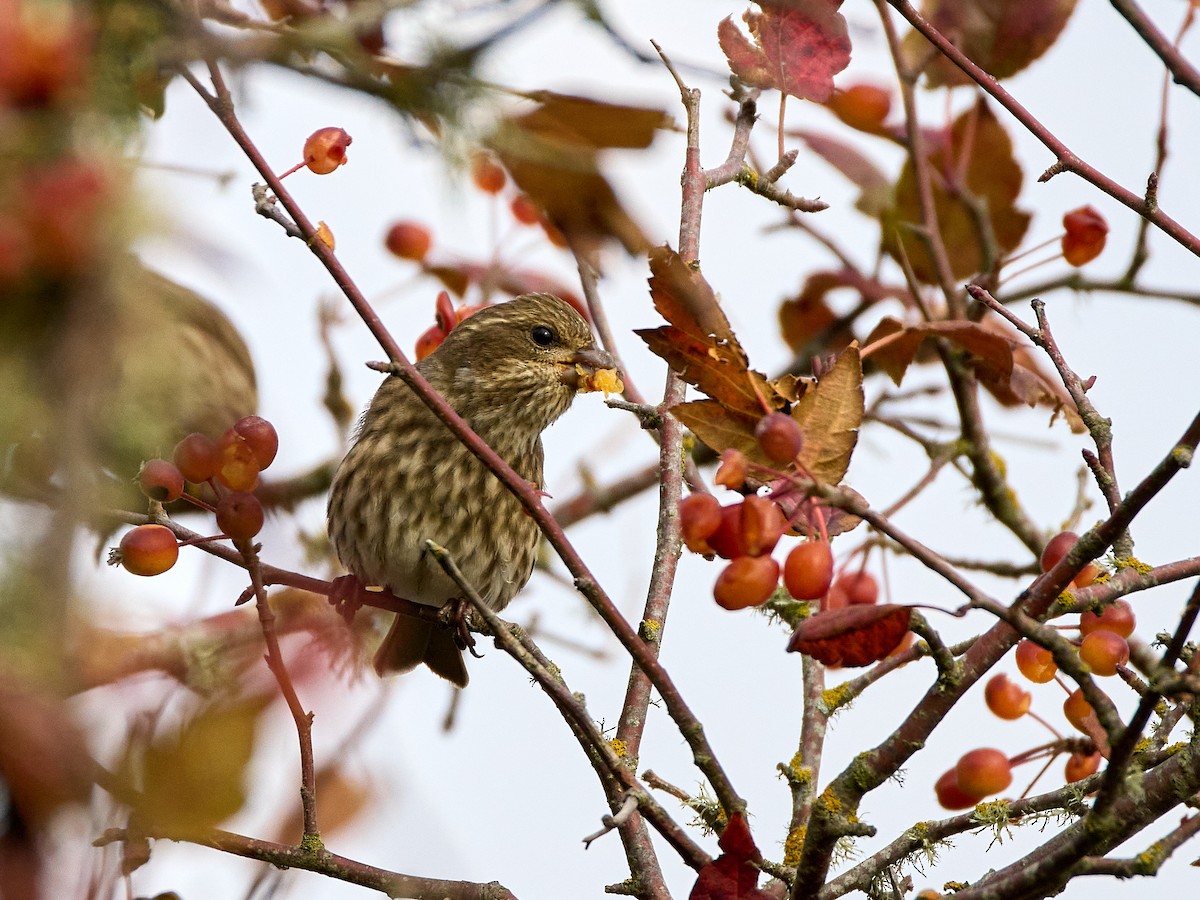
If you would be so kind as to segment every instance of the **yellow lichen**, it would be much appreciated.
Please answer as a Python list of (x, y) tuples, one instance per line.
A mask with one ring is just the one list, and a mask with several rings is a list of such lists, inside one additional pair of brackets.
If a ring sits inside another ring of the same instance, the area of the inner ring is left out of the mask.
[(791, 831), (785, 841), (783, 862), (784, 866), (794, 867), (798, 865), (801, 855), (806, 835), (806, 826), (801, 825)]
[(618, 758), (625, 758), (627, 755), (627, 746), (626, 742), (618, 738), (614, 738), (609, 741), (609, 745)]
[(840, 685), (826, 690), (822, 692), (820, 704), (821, 711), (828, 716), (848, 702), (851, 689), (849, 682), (845, 682)]

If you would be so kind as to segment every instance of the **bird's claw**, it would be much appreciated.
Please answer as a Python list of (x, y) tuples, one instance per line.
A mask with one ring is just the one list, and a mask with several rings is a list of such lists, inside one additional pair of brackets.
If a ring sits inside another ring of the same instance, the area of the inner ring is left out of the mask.
[(348, 574), (334, 579), (331, 583), (328, 599), (330, 603), (347, 624), (350, 625), (359, 608), (363, 605), (361, 599), (362, 584), (356, 576)]
[(476, 640), (469, 630), (468, 621), (471, 609), (468, 600), (458, 599), (453, 602), (451, 618), (454, 629), (454, 641), (460, 650), (467, 651), (475, 658), (482, 658), (483, 654), (476, 651)]

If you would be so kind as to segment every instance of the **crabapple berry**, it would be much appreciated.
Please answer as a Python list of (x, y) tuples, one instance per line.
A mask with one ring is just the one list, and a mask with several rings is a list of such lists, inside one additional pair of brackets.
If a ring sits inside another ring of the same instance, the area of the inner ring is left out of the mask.
[(818, 600), (829, 590), (833, 572), (833, 560), (830, 546), (827, 541), (814, 539), (800, 544), (791, 550), (784, 563), (783, 578), (785, 586), (791, 595), (798, 600)]
[(136, 527), (125, 534), (120, 541), (120, 561), (124, 568), (133, 574), (141, 576), (155, 576), (172, 568), (178, 558), (179, 550), (177, 541), (170, 529), (162, 525), (152, 524), (144, 524)]

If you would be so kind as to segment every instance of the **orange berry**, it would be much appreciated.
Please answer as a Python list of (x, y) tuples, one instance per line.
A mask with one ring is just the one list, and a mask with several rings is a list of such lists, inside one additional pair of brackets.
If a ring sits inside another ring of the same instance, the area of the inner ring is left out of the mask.
[(309, 170), (319, 175), (328, 175), (347, 162), (346, 148), (353, 142), (351, 136), (343, 129), (336, 127), (326, 127), (317, 130), (306, 139), (303, 150), (304, 164)]
[(1005, 790), (1012, 782), (1011, 766), (1006, 755), (997, 749), (989, 748), (980, 748), (964, 754), (955, 766), (956, 781), (959, 788), (964, 794), (982, 798)]
[(682, 499), (679, 505), (680, 528), (685, 545), (693, 552), (708, 555), (714, 552), (706, 540), (720, 527), (722, 514), (720, 502), (713, 495), (705, 493), (694, 493)]
[(1031, 703), (1031, 694), (1009, 679), (1006, 674), (1001, 673), (992, 677), (985, 686), (985, 701), (990, 711), (1002, 719), (1013, 720), (1020, 718), (1029, 710)]
[(748, 472), (748, 460), (744, 453), (734, 448), (729, 448), (721, 452), (720, 458), (721, 462), (714, 476), (714, 482), (732, 490), (739, 490), (743, 488)]
[(834, 586), (831, 590), (840, 588), (845, 594), (847, 603), (853, 605), (871, 605), (877, 602), (879, 594), (878, 584), (872, 575), (865, 571), (843, 573), (836, 581)]
[(745, 498), (741, 506), (740, 531), (740, 542), (745, 555), (756, 557), (771, 553), (782, 535), (787, 529), (787, 522), (777, 504), (769, 498), (751, 495)]
[(827, 104), (839, 119), (852, 127), (866, 131), (879, 131), (891, 110), (891, 92), (886, 89), (872, 84), (855, 84), (836, 91)]
[(1078, 535), (1069, 531), (1065, 531), (1056, 535), (1047, 542), (1040, 557), (1040, 567), (1043, 573), (1050, 571), (1069, 551), (1078, 540)]
[(1129, 660), (1129, 648), (1125, 638), (1113, 632), (1104, 630), (1095, 630), (1083, 637), (1079, 651), (1081, 658), (1097, 676), (1114, 676), (1119, 666), (1125, 665)]
[(1067, 782), (1072, 783), (1083, 779), (1097, 772), (1103, 756), (1097, 751), (1090, 754), (1076, 752), (1071, 754), (1066, 763), (1064, 774)]
[(955, 769), (950, 769), (937, 779), (934, 786), (935, 794), (940, 805), (947, 810), (956, 811), (974, 807), (983, 796), (971, 796), (961, 790), (958, 785)]
[(385, 236), (385, 246), (393, 254), (400, 258), (420, 262), (427, 256), (432, 244), (432, 237), (429, 229), (419, 223), (408, 221), (398, 221), (391, 226)]
[(1057, 666), (1050, 651), (1027, 639), (1022, 639), (1017, 645), (1015, 656), (1017, 666), (1023, 676), (1035, 683), (1046, 683), (1052, 680), (1057, 672)]
[(123, 536), (120, 543), (120, 560), (124, 568), (133, 574), (141, 576), (155, 576), (172, 568), (178, 557), (179, 550), (177, 540), (169, 528), (155, 524), (148, 524), (135, 527)]
[(1094, 631), (1103, 630), (1115, 633), (1127, 639), (1133, 632), (1136, 624), (1136, 618), (1131, 606), (1127, 601), (1119, 599), (1109, 606), (1103, 609), (1100, 615), (1088, 610), (1082, 613), (1080, 619), (1080, 633), (1085, 636)]
[(503, 189), (507, 181), (506, 171), (487, 153), (481, 152), (473, 155), (470, 164), (471, 177), (473, 182), (480, 190), (490, 194), (497, 194)]
[(220, 451), (220, 462), (215, 478), (232, 491), (250, 491), (258, 484), (260, 470), (253, 449), (230, 428), (223, 437), (219, 445)]
[(730, 562), (718, 577), (714, 586), (714, 596), (718, 605), (727, 610), (735, 610), (759, 605), (769, 599), (779, 582), (779, 567), (773, 558), (766, 556), (740, 556)]
[(514, 219), (520, 224), (530, 226), (538, 223), (541, 219), (541, 211), (527, 194), (517, 194), (510, 202), (510, 211)]
[(1072, 692), (1064, 703), (1064, 715), (1073, 727), (1085, 734), (1089, 734), (1100, 725), (1092, 707), (1085, 698), (1081, 689), (1077, 689)]
[(833, 560), (829, 542), (821, 540), (810, 540), (796, 546), (789, 554), (785, 561), (783, 575), (785, 587), (794, 598), (801, 600), (818, 600), (829, 590), (833, 574)]

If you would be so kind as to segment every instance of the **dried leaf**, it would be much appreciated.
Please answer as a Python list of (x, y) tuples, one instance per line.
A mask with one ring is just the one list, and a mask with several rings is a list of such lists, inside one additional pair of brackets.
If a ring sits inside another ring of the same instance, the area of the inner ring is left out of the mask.
[(761, 855), (753, 840), (742, 813), (738, 812), (731, 815), (728, 822), (719, 839), (722, 854), (699, 871), (696, 883), (689, 895), (689, 900), (769, 900), (769, 895), (758, 889), (759, 869), (755, 866), (761, 859)]
[[(265, 697), (254, 697), (236, 702), (209, 706), (183, 725), (178, 732), (161, 737), (146, 749), (140, 769), (141, 792), (136, 809), (143, 822), (170, 833), (192, 833), (213, 827), (237, 812), (244, 805), (246, 768), (252, 753), (258, 719), (266, 704)], [(127, 760), (124, 774), (134, 784), (139, 783)]]
[(903, 642), (910, 625), (911, 607), (892, 604), (875, 605), (853, 605), (822, 611), (799, 623), (790, 640), (787, 648), (789, 652), (802, 652), (827, 665), (864, 666), (884, 658)]
[(873, 330), (866, 343), (869, 348), (886, 339), (887, 343), (868, 353), (867, 357), (883, 368), (896, 384), (900, 384), (906, 371), (924, 340), (931, 337), (942, 337), (956, 344), (975, 356), (978, 369), (987, 368), (995, 380), (1006, 381), (1012, 376), (1015, 342), (977, 323), (963, 320), (928, 322), (906, 327), (892, 317), (886, 317)]
[(655, 354), (666, 360), (671, 369), (687, 382), (734, 411), (743, 412), (753, 417), (763, 415), (763, 400), (773, 398), (774, 390), (762, 375), (747, 368), (744, 359), (728, 344), (716, 345), (710, 341), (693, 337), (675, 326), (663, 326), (658, 328), (635, 331)]
[[(1077, 0), (927, 0), (922, 5), (922, 16), (948, 38), (970, 59), (994, 77), (1002, 79), (1015, 74), (1040, 57), (1058, 38), (1075, 7)], [(909, 65), (929, 63), (924, 69), (927, 88), (972, 84), (971, 80), (953, 63), (939, 54), (921, 34), (913, 32), (906, 36), (903, 46), (904, 56)]]
[(829, 292), (841, 288), (850, 288), (860, 295), (860, 308), (866, 308), (883, 299), (898, 299), (909, 306), (910, 298), (906, 291), (887, 285), (849, 269), (815, 271), (808, 276), (799, 295), (786, 301), (781, 305), (779, 315), (784, 339), (795, 353), (808, 356), (844, 349), (854, 337), (851, 328), (853, 316), (841, 317), (834, 313), (825, 300)]
[(654, 109), (613, 104), (549, 92), (539, 92), (531, 96), (539, 105), (531, 112), (503, 119), (487, 141), (518, 185), (545, 212), (550, 221), (570, 239), (587, 247), (615, 238), (631, 255), (646, 251), (651, 243), (623, 206), (599, 168), (599, 151), (610, 148), (643, 149), (652, 141), (657, 129), (670, 124), (667, 115)]
[(656, 309), (666, 321), (695, 337), (728, 344), (744, 355), (740, 346), (713, 290), (698, 269), (691, 266), (669, 247), (662, 246), (652, 249), (649, 255), (651, 274), (649, 283), (652, 300)]
[[(1047, 407), (1062, 414), (1073, 433), (1082, 434), (1087, 430), (1071, 398), (1056, 373), (1047, 372), (1029, 347), (1018, 346), (1013, 355), (1013, 368), (1008, 377), (1004, 378), (994, 371), (986, 368), (977, 372), (978, 381), (998, 402), (1007, 407), (1022, 405)], [(1019, 336), (1008, 324), (994, 317), (987, 317), (981, 324), (989, 330), (994, 331), (1016, 342)]]
[(762, 1), (762, 12), (748, 10), (742, 15), (755, 42), (750, 41), (729, 16), (718, 25), (718, 40), (734, 74), (747, 85), (767, 89), (777, 89), (796, 98), (825, 102), (833, 92), (833, 76), (849, 64), (851, 46), (844, 17), (838, 11), (842, 0), (792, 0), (786, 3)]
[(705, 399), (680, 404), (671, 408), (670, 412), (705, 444), (718, 453), (730, 448), (739, 450), (758, 463), (765, 463), (755, 436), (755, 429), (759, 418), (730, 410), (714, 400)]
[[(995, 260), (986, 260), (976, 210), (984, 210), (998, 254), (1004, 255), (1014, 249), (1025, 235), (1031, 217), (1015, 205), (1024, 178), (1008, 134), (982, 100), (957, 118), (950, 128), (949, 140), (933, 147), (928, 158), (932, 176), (932, 191), (939, 232), (954, 278), (965, 279)], [(884, 248), (896, 258), (907, 257), (917, 278), (926, 283), (937, 283), (936, 271), (923, 239), (909, 225), (919, 229), (922, 224), (915, 169), (910, 160), (904, 164), (895, 188), (895, 206), (884, 218)], [(975, 199), (976, 208), (966, 202), (964, 193)], [(897, 240), (903, 247), (903, 255), (898, 251)]]
[(792, 416), (800, 426), (804, 436), (804, 444), (799, 457), (800, 462), (817, 481), (835, 485), (844, 477), (856, 442), (865, 407), (862, 383), (862, 368), (857, 344), (853, 344), (840, 354), (835, 364), (800, 399), (792, 409)]

